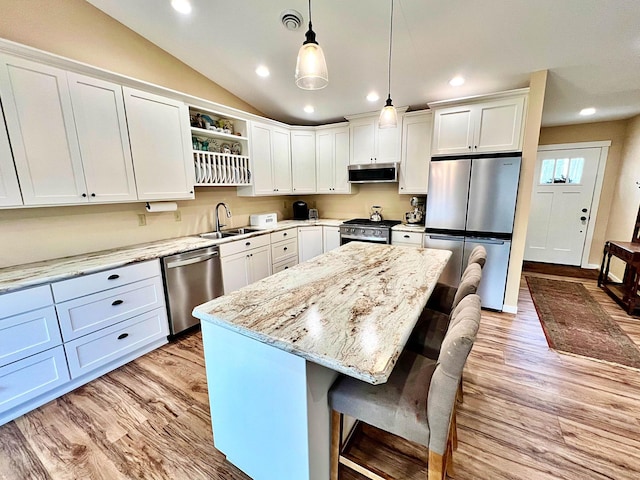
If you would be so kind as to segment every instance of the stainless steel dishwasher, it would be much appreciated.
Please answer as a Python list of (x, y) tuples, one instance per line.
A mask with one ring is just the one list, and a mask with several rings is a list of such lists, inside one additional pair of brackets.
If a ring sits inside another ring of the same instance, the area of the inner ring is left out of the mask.
[(192, 316), (192, 308), (224, 294), (219, 251), (219, 247), (213, 246), (162, 258), (162, 269), (164, 278), (166, 297), (168, 305), (170, 331), (171, 335), (175, 335), (199, 323), (199, 320)]

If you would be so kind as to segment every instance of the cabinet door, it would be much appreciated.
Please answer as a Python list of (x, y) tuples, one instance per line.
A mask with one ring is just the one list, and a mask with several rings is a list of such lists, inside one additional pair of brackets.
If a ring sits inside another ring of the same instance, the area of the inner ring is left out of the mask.
[(269, 126), (252, 122), (251, 129), (251, 159), (253, 167), (252, 178), (253, 180), (254, 194), (264, 194), (273, 195), (275, 189), (272, 174), (272, 157), (271, 130)]
[(323, 253), (323, 235), (321, 226), (315, 226), (311, 227), (302, 227), (298, 229), (299, 262), (303, 262)]
[[(334, 134), (332, 130), (321, 130), (316, 133), (316, 163), (317, 193), (332, 193), (334, 186)], [(347, 157), (348, 160), (348, 152)]]
[(334, 132), (334, 185), (332, 193), (342, 193), (346, 194), (351, 193), (351, 185), (348, 181), (349, 149), (349, 140), (350, 142), (348, 128), (344, 128), (336, 129)]
[(17, 206), (23, 204), (12, 154), (7, 133), (1, 106), (0, 104), (0, 206)]
[(271, 246), (266, 246), (257, 248), (250, 251), (248, 260), (249, 262), (249, 281), (252, 283), (267, 277), (271, 275), (272, 271), (271, 250)]
[(525, 96), (520, 97), (498, 100), (478, 105), (475, 137), (473, 148), (474, 152), (483, 153), (507, 151), (522, 151), (522, 131), (524, 114)]
[(375, 122), (376, 148), (374, 159), (374, 163), (398, 163), (401, 159), (401, 146), (402, 128), (403, 116), (398, 114), (398, 124), (396, 128), (379, 129), (377, 118)]
[(432, 145), (432, 155), (441, 155), (467, 153), (472, 153), (473, 135), (473, 108), (470, 106), (455, 107), (439, 109), (434, 112), (434, 125)]
[(316, 172), (315, 168), (316, 160), (316, 150), (315, 146), (316, 138), (315, 132), (311, 131), (291, 131), (291, 155), (293, 186), (293, 192), (299, 194), (309, 194), (316, 193)]
[(273, 176), (275, 192), (279, 194), (292, 193), (291, 161), (290, 140), (290, 131), (280, 128), (272, 128), (272, 162)]
[(21, 59), (2, 55), (0, 59), (0, 93), (15, 163), (25, 205), (46, 205), (84, 203), (88, 202), (66, 73), (62, 70)]
[(399, 193), (404, 194), (418, 194), (427, 195), (431, 145), (432, 116), (431, 112), (419, 115), (405, 117), (403, 124), (402, 159), (400, 170), (399, 189)]
[(244, 252), (240, 253), (221, 258), (221, 263), (223, 279), (224, 293), (228, 294), (250, 284), (249, 269), (249, 254)]
[(374, 118), (352, 121), (349, 126), (351, 139), (351, 164), (369, 164), (375, 162), (375, 134), (376, 122)]
[(136, 190), (122, 90), (120, 85), (68, 72), (69, 84), (85, 178), (90, 202), (103, 202), (137, 200)]
[(139, 200), (194, 199), (195, 172), (191, 155), (192, 143), (191, 144), (188, 110), (184, 103), (149, 93), (123, 87), (126, 111), (138, 196)]
[(340, 234), (339, 227), (327, 226), (323, 226), (323, 252), (325, 253), (336, 248), (340, 247)]

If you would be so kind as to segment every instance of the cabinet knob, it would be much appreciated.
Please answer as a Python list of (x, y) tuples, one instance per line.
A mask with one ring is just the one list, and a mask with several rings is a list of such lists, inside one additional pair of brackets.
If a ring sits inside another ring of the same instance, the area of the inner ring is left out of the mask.
[(477, 149), (478, 148), (476, 144), (474, 147), (474, 149)]
[(290, 267), (286, 266), (285, 265), (284, 269), (288, 269)]
[(113, 301), (111, 305), (114, 306), (121, 305), (123, 302), (124, 304), (123, 300), (118, 299), (118, 300)]
[(86, 198), (87, 196), (86, 192), (85, 194), (84, 192), (82, 195), (83, 198)]
[(108, 280), (115, 280), (119, 278), (119, 275), (117, 274), (113, 274), (108, 277)]
[(285, 232), (284, 234), (283, 232), (283, 236), (287, 236), (289, 234)]
[(128, 337), (130, 335), (127, 333), (123, 333), (121, 334), (116, 338), (119, 340), (123, 339)]
[(588, 211), (587, 208), (583, 208), (582, 211), (584, 213), (586, 213)]
[(404, 235), (404, 238), (410, 238), (410, 236), (408, 235)]
[(580, 219), (582, 221), (586, 221), (587, 219), (587, 217), (583, 216), (581, 216)]
[(251, 244), (251, 242), (247, 242), (246, 241), (245, 246), (250, 246)]
[(92, 192), (91, 197), (96, 197), (96, 195), (97, 194), (93, 193)]
[(472, 147), (469, 145), (468, 148), (469, 149), (471, 150)]
[(288, 247), (284, 247), (283, 251), (284, 249), (284, 251), (288, 250)]
[(401, 190), (405, 189), (403, 188), (405, 187), (400, 187)]

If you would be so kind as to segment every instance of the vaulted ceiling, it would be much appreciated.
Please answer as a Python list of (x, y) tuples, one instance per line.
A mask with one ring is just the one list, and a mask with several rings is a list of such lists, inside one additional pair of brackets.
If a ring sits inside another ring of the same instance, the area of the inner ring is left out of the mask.
[[(550, 70), (543, 116), (545, 126), (628, 118), (640, 113), (640, 0), (395, 0), (391, 94), (395, 105), (418, 109), (433, 101), (494, 92), (527, 86), (531, 71)], [(298, 90), (294, 82), (295, 59), (309, 22), (307, 0), (191, 0), (192, 12), (188, 15), (178, 14), (167, 0), (91, 0), (87, 1), (273, 118), (292, 124), (320, 124), (343, 119), (344, 115), (380, 110), (386, 96), (390, 9), (391, 0), (316, 0), (312, 2), (313, 26), (326, 57), (329, 71), (329, 85), (321, 91)], [(303, 25), (296, 31), (287, 30), (280, 21), (281, 12), (293, 8), (303, 15)], [(256, 75), (255, 68), (265, 64), (272, 73), (266, 79)], [(463, 86), (453, 87), (447, 82), (458, 74), (467, 79)], [(577, 112), (586, 107), (596, 107), (595, 116), (581, 117)], [(365, 100), (371, 90), (381, 95), (377, 103)], [(302, 109), (311, 104), (316, 110), (308, 114)]]

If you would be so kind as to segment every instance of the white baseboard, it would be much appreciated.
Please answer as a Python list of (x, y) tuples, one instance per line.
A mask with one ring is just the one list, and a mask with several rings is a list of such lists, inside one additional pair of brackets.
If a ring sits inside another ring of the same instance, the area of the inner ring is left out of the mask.
[(505, 313), (516, 314), (517, 312), (517, 306), (513, 306), (504, 304), (503, 306), (503, 310), (501, 310)]
[(581, 268), (590, 269), (594, 269), (598, 270), (600, 269), (600, 265), (598, 264), (587, 264), (583, 266), (581, 266)]

